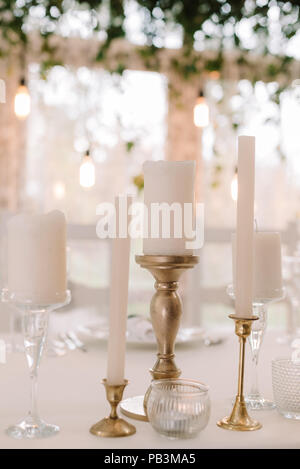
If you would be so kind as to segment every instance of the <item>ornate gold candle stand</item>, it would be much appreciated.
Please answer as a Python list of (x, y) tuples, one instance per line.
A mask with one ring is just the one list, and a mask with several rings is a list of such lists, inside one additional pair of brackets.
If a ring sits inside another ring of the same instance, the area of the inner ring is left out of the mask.
[(224, 418), (217, 423), (218, 426), (225, 429), (239, 431), (252, 431), (260, 429), (263, 426), (258, 422), (250, 418), (248, 414), (246, 404), (244, 398), (244, 375), (245, 353), (245, 345), (247, 337), (250, 335), (253, 321), (259, 318), (254, 316), (247, 318), (241, 318), (234, 315), (228, 316), (235, 321), (235, 332), (239, 339), (240, 346), (239, 359), (238, 389), (238, 391), (233, 409), (230, 416)]
[(101, 382), (105, 385), (107, 399), (111, 406), (111, 411), (110, 416), (103, 419), (91, 427), (90, 431), (93, 435), (103, 437), (121, 437), (128, 436), (132, 435), (136, 433), (136, 428), (132, 425), (123, 419), (118, 417), (117, 408), (119, 404), (122, 399), (124, 390), (128, 382), (126, 379), (122, 385), (108, 385), (106, 378)]
[[(182, 303), (177, 291), (179, 278), (184, 271), (193, 267), (198, 263), (198, 256), (172, 256), (150, 255), (143, 255), (141, 256), (136, 256), (136, 262), (142, 267), (150, 271), (156, 280), (155, 285), (156, 292), (151, 300), (150, 311), (152, 323), (158, 346), (157, 360), (154, 366), (150, 371), (153, 379), (167, 379), (178, 378), (182, 372), (176, 367), (174, 348), (182, 313)], [(121, 410), (124, 415), (139, 420), (148, 421), (146, 409), (150, 387), (144, 396), (138, 396), (124, 400), (121, 404)]]

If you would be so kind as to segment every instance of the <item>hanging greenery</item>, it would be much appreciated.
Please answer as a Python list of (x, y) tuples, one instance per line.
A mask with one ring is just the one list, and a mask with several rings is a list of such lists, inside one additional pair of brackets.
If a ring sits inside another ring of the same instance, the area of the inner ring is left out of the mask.
[[(116, 39), (127, 38), (131, 41), (131, 32), (128, 24), (132, 17), (139, 18), (135, 26), (138, 31), (139, 43), (136, 48), (146, 68), (159, 71), (162, 66), (160, 53), (163, 47), (175, 47), (167, 41), (172, 36), (176, 38), (177, 56), (171, 60), (169, 65), (173, 71), (188, 81), (206, 71), (216, 77), (221, 77), (226, 62), (224, 57), (227, 50), (235, 51), (234, 56), (242, 77), (249, 79), (250, 74), (253, 87), (258, 80), (281, 81), (271, 98), (279, 107), (281, 95), (290, 84), (290, 68), (293, 61), (290, 50), (290, 46), (299, 29), (300, 17), (300, 0), (283, 1), (279, 0), (174, 0), (11, 0), (0, 0), (0, 57), (7, 55), (16, 47), (20, 53), (20, 61), (24, 60), (32, 32), (38, 32), (41, 39), (41, 73), (45, 78), (50, 67), (62, 63), (50, 38), (56, 35), (68, 36), (77, 35), (99, 38), (99, 48), (95, 56), (95, 62), (105, 62), (112, 44)], [(256, 77), (251, 60), (252, 53), (275, 58), (272, 62), (266, 60)], [(126, 54), (111, 71), (121, 75), (126, 68)], [(70, 19), (76, 22), (76, 31), (70, 31), (66, 25), (71, 24)], [(209, 59), (200, 54), (203, 50), (213, 52)], [(216, 162), (216, 175), (222, 171), (222, 167)], [(178, 91), (170, 84), (170, 90), (175, 97)], [(133, 143), (127, 142), (127, 152), (131, 151)], [(142, 188), (142, 180), (136, 179), (137, 187)], [(233, 119), (232, 126), (238, 128), (239, 124)], [(84, 28), (86, 33), (82, 34)]]
[[(127, 22), (131, 15), (139, 15), (140, 31), (139, 37), (145, 46), (138, 50), (148, 68), (160, 69), (158, 53), (166, 44), (168, 33), (175, 32), (181, 39), (181, 58), (173, 61), (171, 66), (187, 79), (193, 75), (202, 71), (203, 64), (194, 50), (216, 50), (215, 58), (206, 61), (205, 69), (209, 71), (221, 71), (223, 64), (223, 54), (225, 50), (236, 48), (241, 54), (236, 58), (240, 66), (247, 64), (247, 53), (252, 50), (264, 55), (276, 55), (279, 60), (276, 65), (267, 65), (266, 74), (274, 79), (287, 67), (292, 59), (287, 53), (287, 45), (298, 32), (300, 13), (300, 0), (281, 1), (277, 0), (249, 0), (245, 1), (219, 0), (202, 1), (192, 0), (86, 0), (0, 0), (0, 55), (6, 55), (12, 47), (22, 45), (27, 46), (30, 32), (37, 30), (43, 40), (41, 53), (47, 56), (47, 67), (51, 66), (54, 54), (49, 40), (53, 34), (64, 34), (64, 21), (71, 15), (79, 21), (81, 10), (89, 13), (88, 26), (90, 33), (101, 34), (102, 43), (94, 60), (103, 61), (114, 39), (125, 37), (129, 33)], [(120, 64), (120, 74), (126, 65)]]

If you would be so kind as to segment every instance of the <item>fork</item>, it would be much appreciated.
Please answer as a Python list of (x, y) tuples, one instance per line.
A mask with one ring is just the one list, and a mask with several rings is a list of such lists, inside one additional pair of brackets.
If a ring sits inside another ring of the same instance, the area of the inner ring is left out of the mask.
[[(87, 352), (87, 348), (86, 347), (83, 343), (73, 331), (69, 331), (64, 335), (65, 337), (65, 341), (67, 345), (67, 347), (69, 342), (73, 344), (74, 347), (78, 349), (85, 353)], [(74, 348), (73, 349), (74, 351)]]

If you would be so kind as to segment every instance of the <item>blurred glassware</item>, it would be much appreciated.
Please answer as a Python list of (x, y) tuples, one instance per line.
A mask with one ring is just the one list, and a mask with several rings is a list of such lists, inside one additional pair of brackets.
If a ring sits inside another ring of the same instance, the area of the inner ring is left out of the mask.
[(9, 353), (24, 352), (24, 344), (22, 330), (22, 317), (20, 313), (15, 309), (8, 305), (9, 311), (8, 310), (9, 318), (9, 339), (7, 343), (7, 349)]
[(195, 380), (175, 379), (163, 379), (161, 380), (154, 380), (151, 385), (151, 389), (147, 405), (147, 412), (149, 420), (153, 428), (159, 433), (170, 438), (176, 439), (181, 438), (191, 438), (195, 436), (208, 425), (210, 414), (210, 409), (209, 388), (205, 385)]
[(287, 358), (280, 358), (272, 361), (272, 379), (274, 399), (278, 412), (286, 418), (300, 420), (300, 363)]
[[(127, 323), (127, 345), (138, 347), (156, 347), (156, 340), (152, 325), (151, 320), (144, 316), (140, 315), (129, 315)], [(85, 326), (77, 325), (76, 333), (79, 339), (86, 343), (100, 343), (100, 341), (107, 341), (108, 337), (108, 323), (106, 317), (86, 324)], [(211, 343), (205, 345), (215, 345), (221, 343), (225, 338), (219, 336), (211, 338), (206, 336), (205, 330), (201, 327), (183, 327), (179, 329), (176, 341), (177, 346), (185, 345), (200, 344), (204, 343), (207, 338)]]
[(293, 256), (283, 256), (283, 279), (286, 291), (286, 303), (287, 307), (286, 318), (286, 329), (283, 335), (277, 338), (277, 342), (284, 344), (291, 344), (294, 339), (300, 336), (300, 253), (298, 252)]
[[(253, 322), (252, 328), (248, 340), (250, 346), (253, 366), (251, 387), (249, 394), (245, 397), (245, 401), (248, 407), (252, 410), (272, 410), (276, 405), (271, 401), (263, 397), (259, 389), (258, 370), (259, 357), (262, 343), (267, 327), (267, 309), (270, 304), (279, 301), (285, 297), (285, 289), (278, 291), (274, 291), (273, 298), (255, 298), (253, 301), (253, 314), (258, 317), (258, 320)], [(228, 295), (233, 299), (235, 298), (233, 285), (229, 285), (227, 289)]]
[[(45, 349), (45, 354), (49, 357), (61, 357), (65, 355), (70, 349), (64, 341), (57, 337), (57, 333), (56, 326), (57, 318), (56, 314), (51, 314), (53, 315), (49, 315), (48, 321), (46, 342)], [(67, 276), (68, 282), (70, 277), (70, 266), (71, 260), (70, 262), (72, 252), (69, 245), (66, 248), (66, 262)], [(58, 314), (62, 314), (64, 310), (63, 307)], [(65, 306), (69, 306), (69, 301)]]
[(68, 289), (65, 293), (65, 299), (61, 300), (62, 294), (57, 295), (57, 301), (50, 304), (36, 304), (32, 302), (31, 298), (25, 297), (19, 297), (15, 293), (4, 290), (1, 294), (1, 299), (19, 311), (22, 318), (22, 326), (25, 354), (29, 368), (31, 387), (31, 404), (29, 412), (27, 416), (17, 424), (7, 428), (6, 433), (9, 436), (16, 439), (26, 439), (45, 438), (53, 435), (59, 432), (59, 427), (45, 422), (40, 418), (37, 406), (37, 390), (38, 372), (40, 363), (44, 348), (47, 331), (49, 313), (68, 304), (71, 299), (71, 294)]
[[(2, 302), (0, 306), (1, 310), (1, 322), (0, 326), (1, 332), (5, 332), (5, 339), (6, 349), (8, 353), (20, 352), (24, 352), (23, 338), (22, 333), (21, 318), (18, 312), (2, 299)], [(16, 215), (16, 212), (8, 211), (0, 211), (0, 290), (4, 292), (6, 291), (7, 283), (7, 240), (6, 225), (12, 216)], [(6, 334), (8, 329), (8, 335)]]

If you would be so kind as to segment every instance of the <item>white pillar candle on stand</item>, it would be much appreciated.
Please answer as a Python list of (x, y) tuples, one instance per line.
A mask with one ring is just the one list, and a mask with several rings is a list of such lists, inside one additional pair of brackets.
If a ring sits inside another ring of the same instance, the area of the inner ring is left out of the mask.
[(37, 304), (52, 304), (64, 301), (67, 287), (66, 264), (66, 223), (64, 214), (59, 211), (54, 211), (47, 214), (41, 215), (22, 214), (14, 216), (7, 224), (7, 235), (8, 253), (7, 257), (8, 269), (8, 288), (9, 292), (15, 294), (17, 298), (30, 301)]
[[(279, 298), (282, 294), (283, 290), (282, 277), (281, 246), (280, 234), (276, 232), (254, 232), (254, 279), (253, 296), (254, 300), (261, 299), (271, 299)], [(236, 275), (235, 270), (236, 248), (236, 237), (234, 234), (232, 239), (233, 269), (233, 285), (235, 291)]]
[(254, 237), (255, 241), (254, 246), (254, 298), (264, 298), (269, 299), (281, 297), (283, 288), (282, 281), (281, 249), (280, 234), (275, 232), (257, 232)]
[(236, 269), (235, 315), (246, 318), (253, 315), (252, 311), (253, 289), (253, 259), (254, 249), (253, 245), (254, 229), (254, 199), (255, 177), (255, 138), (250, 136), (240, 136), (238, 139), (238, 189), (237, 212)]
[[(119, 203), (122, 196), (118, 196), (115, 200), (116, 218), (117, 222), (116, 231), (117, 237), (112, 240), (112, 256), (111, 271), (110, 294), (109, 327), (108, 352), (107, 369), (107, 380), (109, 385), (119, 385), (123, 383), (124, 378), (126, 340), (127, 318), (128, 295), (129, 273), (130, 249), (130, 238), (127, 231), (127, 237), (118, 237), (119, 228), (118, 224), (119, 216)], [(126, 196), (128, 210), (132, 201), (132, 196)], [(126, 219), (129, 221), (129, 217)]]
[(150, 222), (151, 204), (159, 204), (166, 203), (170, 205), (177, 203), (181, 205), (182, 211), (182, 218), (183, 220), (184, 206), (185, 203), (194, 204), (195, 194), (195, 161), (178, 161), (174, 162), (166, 161), (146, 161), (143, 167), (144, 171), (144, 202), (148, 210), (148, 238), (145, 238), (143, 244), (143, 251), (145, 255), (193, 255), (192, 249), (187, 249), (185, 243), (189, 240), (185, 238), (183, 224), (181, 227), (182, 231), (182, 235), (179, 239), (174, 237), (174, 216), (171, 211), (171, 228), (170, 232), (171, 236), (169, 239), (161, 237), (161, 228), (158, 238), (151, 237), (151, 226)]

